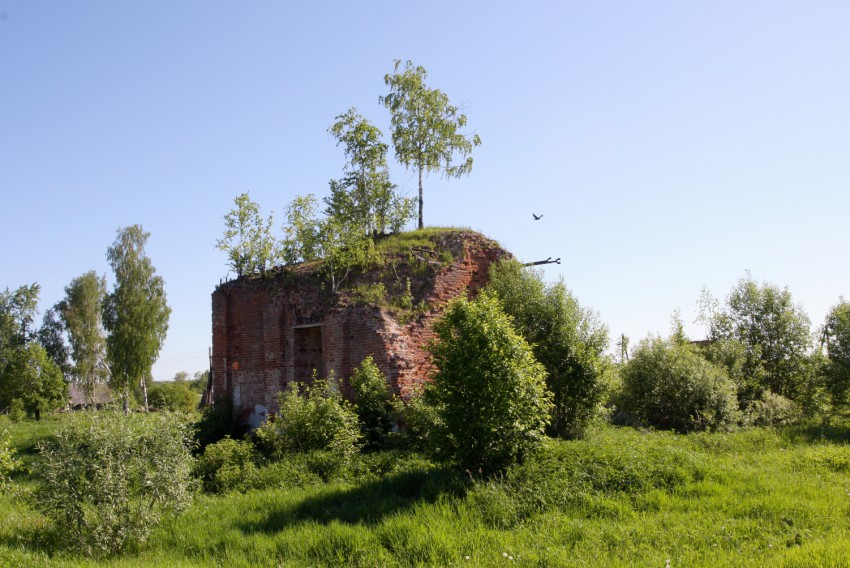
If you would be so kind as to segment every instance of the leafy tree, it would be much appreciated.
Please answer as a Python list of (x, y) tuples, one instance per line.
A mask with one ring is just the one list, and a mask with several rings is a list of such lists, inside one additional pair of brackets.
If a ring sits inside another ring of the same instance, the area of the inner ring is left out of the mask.
[(395, 423), (398, 409), (386, 378), (374, 362), (370, 354), (354, 371), (350, 380), (351, 387), (354, 394), (356, 412), (358, 416), (361, 432), (368, 448), (380, 448), (385, 446), (387, 439)]
[(413, 205), (410, 199), (400, 197), (395, 193), (396, 186), (390, 182), (386, 158), (387, 145), (381, 141), (382, 133), (352, 107), (344, 114), (337, 117), (337, 121), (329, 128), (329, 132), (337, 139), (337, 145), (343, 145), (348, 162), (344, 170), (344, 178), (330, 181), (331, 196), (325, 199), (327, 216), (349, 223), (369, 236), (400, 230), (413, 215)]
[[(384, 81), (391, 91), (379, 101), (391, 112), (392, 139), (397, 159), (407, 168), (414, 168), (418, 174), (418, 228), (423, 229), (423, 175), (432, 172), (441, 172), (447, 177), (459, 177), (471, 171), (473, 160), (469, 156), (473, 147), (482, 144), (478, 134), (466, 135), (459, 132), (468, 123), (465, 114), (459, 113), (458, 108), (450, 104), (447, 95), (440, 90), (428, 88), (424, 83), (428, 73), (424, 68), (407, 61), (402, 71), (400, 60), (395, 60), (394, 74), (386, 74)], [(466, 160), (454, 165), (452, 160), (457, 153)]]
[(535, 360), (530, 346), (514, 329), (510, 318), (504, 312), (498, 299), (493, 295), (484, 293), (472, 302), (462, 297), (451, 302), (442, 317), (433, 327), (437, 340), (430, 348), (437, 370), (426, 392), (436, 407), (444, 431), (440, 433), (440, 450), (444, 457), (466, 470), (487, 473), (499, 471), (523, 459), (542, 438), (549, 414), (551, 398), (545, 387), (545, 367)]
[(122, 394), (125, 412), (129, 411), (129, 393), (132, 384), (140, 384), (145, 394), (145, 408), (147, 403), (145, 378), (149, 376), (151, 368), (158, 355), (166, 335), (171, 310), (167, 304), (163, 278), (158, 275), (144, 249), (150, 234), (144, 231), (139, 224), (117, 230), (119, 235), (107, 252), (107, 258), (115, 274), (115, 287), (106, 297), (104, 304), (103, 322), (107, 331), (106, 348), (111, 367), (111, 387)]
[(233, 199), (236, 207), (224, 216), (225, 230), (223, 238), (217, 241), (216, 247), (227, 253), (230, 267), (240, 276), (261, 273), (278, 261), (278, 243), (271, 233), (273, 225), (273, 214), (266, 221), (261, 217), (259, 204), (251, 200), (248, 193), (244, 193)]
[(106, 380), (107, 376), (105, 365), (105, 338), (102, 317), (106, 292), (106, 279), (97, 275), (93, 270), (73, 279), (65, 289), (66, 298), (58, 305), (68, 334), (74, 364), (73, 369), (73, 380), (81, 386), (89, 403), (93, 403), (95, 385)]
[(375, 257), (375, 247), (372, 239), (343, 219), (332, 217), (319, 218), (317, 214), (317, 203), (314, 195), (310, 194), (304, 197), (299, 196), (290, 204), (287, 210), (288, 225), (284, 227), (283, 256), (287, 263), (301, 262), (322, 259), (322, 268), (330, 281), (332, 291), (336, 292), (341, 284), (353, 269), (367, 266)]
[(793, 399), (800, 394), (806, 380), (807, 354), (811, 345), (810, 320), (801, 307), (795, 304), (789, 291), (767, 283), (759, 285), (748, 273), (729, 294), (724, 308), (704, 298), (702, 319), (708, 323), (710, 340), (738, 340), (745, 348), (745, 358), (742, 366), (743, 384), (738, 391), (743, 403), (760, 398), (761, 393), (765, 390)]
[(0, 407), (8, 406), (16, 399), (22, 401), (25, 411), (39, 420), (42, 414), (61, 407), (67, 402), (67, 386), (60, 370), (48, 356), (43, 347), (34, 341), (11, 351), (9, 358), (0, 375)]
[(822, 333), (823, 341), (826, 350), (827, 357), (826, 372), (827, 384), (834, 406), (844, 406), (847, 402), (847, 396), (850, 389), (850, 302), (842, 300), (828, 312)]
[(525, 268), (518, 262), (511, 260), (497, 263), (491, 267), (488, 289), (500, 299), (505, 312), (513, 318), (514, 327), (532, 347), (536, 359), (544, 365), (547, 373), (546, 384), (553, 397), (552, 414), (550, 428), (552, 434), (563, 437), (575, 437), (580, 435), (594, 414), (603, 396), (606, 364), (604, 353), (608, 343), (607, 329), (593, 312), (582, 308), (561, 280), (551, 286), (544, 284), (541, 273)]
[(59, 368), (66, 380), (70, 378), (72, 367), (70, 361), (70, 353), (64, 337), (66, 331), (65, 326), (62, 320), (60, 304), (56, 304), (45, 312), (42, 322), (37, 334), (37, 339), (39, 343), (45, 350), (48, 356), (56, 365)]
[(651, 338), (641, 342), (628, 362), (621, 368), (622, 388), (618, 405), (620, 409), (629, 412), (645, 424), (665, 429), (672, 429), (682, 432), (721, 429), (733, 423), (736, 417), (737, 405), (734, 385), (722, 367), (712, 364), (699, 354), (690, 344), (672, 339)]
[(0, 294), (0, 409), (7, 409), (15, 405), (21, 405), (26, 412), (38, 418), (45, 412), (63, 405), (66, 400), (66, 387), (61, 372), (37, 341), (38, 333), (33, 324), (36, 316), (40, 286), (36, 283), (22, 286), (12, 292), (8, 289)]
[(6, 355), (16, 348), (23, 346), (34, 339), (35, 330), (32, 325), (37, 312), (38, 297), (40, 290), (40, 284), (34, 283), (30, 285), (24, 285), (11, 292), (8, 288), (0, 294), (0, 366)]
[(57, 534), (67, 546), (91, 555), (119, 554), (131, 544), (144, 542), (163, 515), (184, 510), (191, 498), (191, 482), (192, 458), (190, 451), (191, 439), (187, 425), (170, 413), (122, 416), (118, 414), (98, 412), (94, 413), (76, 413), (68, 418), (54, 436), (40, 446), (40, 461), (36, 469), (39, 483), (34, 497), (38, 508), (56, 524)]

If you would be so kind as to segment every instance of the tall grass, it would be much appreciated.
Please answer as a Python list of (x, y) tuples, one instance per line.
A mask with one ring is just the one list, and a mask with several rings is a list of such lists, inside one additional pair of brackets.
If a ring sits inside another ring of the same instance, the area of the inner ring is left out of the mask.
[[(419, 457), (391, 453), (357, 462), (349, 474), (326, 483), (199, 497), (189, 511), (160, 525), (144, 548), (120, 558), (89, 560), (67, 553), (44, 540), (46, 521), (19, 500), (0, 495), (0, 566), (502, 566), (658, 566), (746, 566), (845, 566), (850, 555), (850, 428), (825, 428), (752, 429), (729, 433), (682, 435), (605, 427), (592, 431), (585, 441), (551, 441), (531, 460), (498, 478), (483, 479), (430, 467)], [(11, 431), (15, 440), (31, 440), (38, 435), (29, 426)]]

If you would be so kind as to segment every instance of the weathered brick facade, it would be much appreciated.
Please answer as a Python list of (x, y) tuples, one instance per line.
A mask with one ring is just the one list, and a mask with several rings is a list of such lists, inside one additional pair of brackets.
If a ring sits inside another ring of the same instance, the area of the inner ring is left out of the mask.
[(353, 300), (349, 292), (332, 294), (320, 275), (306, 267), (279, 271), (262, 277), (242, 278), (222, 284), (212, 293), (212, 374), (210, 399), (229, 397), (242, 418), (255, 425), (277, 409), (276, 394), (290, 382), (309, 380), (314, 370), (323, 378), (332, 372), (339, 380), (344, 394), (349, 395), (348, 377), (368, 354), (387, 377), (393, 391), (406, 399), (432, 372), (430, 357), (425, 348), (433, 336), (432, 325), (450, 299), (462, 294), (473, 294), (487, 284), (490, 263), (510, 255), (493, 242), (473, 232), (446, 232), (437, 238), (437, 249), (451, 255), (451, 262), (440, 262), (414, 254), (397, 255), (388, 259), (389, 265), (353, 279), (349, 290), (356, 285), (383, 283), (387, 290), (410, 289), (416, 305), (425, 307), (414, 314), (391, 307), (368, 306)]

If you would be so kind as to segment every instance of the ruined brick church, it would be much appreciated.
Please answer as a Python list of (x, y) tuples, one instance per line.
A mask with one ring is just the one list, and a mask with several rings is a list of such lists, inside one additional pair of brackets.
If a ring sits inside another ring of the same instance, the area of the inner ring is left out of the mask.
[(369, 354), (384, 374), (393, 392), (406, 399), (433, 371), (426, 345), (433, 337), (432, 326), (449, 300), (460, 295), (473, 295), (487, 283), (490, 264), (510, 255), (493, 241), (471, 231), (446, 231), (435, 234), (432, 246), (388, 253), (379, 266), (350, 277), (341, 291), (333, 293), (317, 264), (278, 269), (262, 276), (244, 277), (220, 284), (212, 294), (212, 363), (208, 400), (229, 399), (242, 420), (256, 426), (277, 410), (277, 393), (293, 382), (309, 381), (312, 376), (336, 378), (344, 395), (350, 396), (349, 376)]

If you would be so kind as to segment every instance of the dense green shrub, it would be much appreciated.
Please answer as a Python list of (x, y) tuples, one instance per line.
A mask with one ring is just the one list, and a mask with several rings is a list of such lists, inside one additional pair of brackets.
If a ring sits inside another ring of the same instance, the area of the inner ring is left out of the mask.
[(443, 316), (433, 327), (437, 340), (430, 348), (437, 371), (428, 387), (427, 394), (433, 401), (442, 426), (437, 447), (442, 458), (466, 470), (487, 473), (498, 471), (522, 459), (543, 437), (552, 396), (545, 389), (545, 369), (535, 360), (529, 344), (514, 330), (510, 319), (502, 310), (497, 297), (484, 293), (472, 302), (462, 297), (450, 303)]
[(206, 446), (204, 452), (197, 460), (195, 471), (202, 484), (205, 491), (216, 493), (228, 491), (233, 489), (244, 491), (250, 489), (257, 472), (257, 462), (259, 457), (252, 442), (244, 440), (237, 440), (227, 437), (217, 442)]
[(0, 493), (5, 492), (9, 487), (9, 475), (21, 467), (21, 462), (15, 456), (16, 450), (9, 445), (9, 438), (8, 431), (4, 430), (0, 436)]
[(582, 308), (561, 280), (549, 286), (543, 282), (541, 273), (524, 267), (514, 260), (498, 262), (491, 267), (488, 290), (499, 298), (506, 313), (513, 318), (514, 327), (532, 347), (535, 357), (546, 369), (546, 386), (553, 396), (553, 401), (549, 431), (555, 436), (571, 438), (580, 436), (596, 413), (603, 396), (607, 363), (604, 353), (608, 343), (607, 330), (592, 311)]
[(766, 390), (760, 399), (751, 402), (744, 411), (744, 422), (749, 425), (789, 425), (798, 422), (802, 417), (802, 411), (800, 405), (782, 396)]
[(16, 398), (11, 400), (8, 409), (8, 416), (11, 421), (16, 423), (22, 421), (26, 416), (26, 412), (24, 402), (22, 399)]
[(148, 389), (148, 399), (149, 405), (157, 409), (188, 413), (196, 409), (199, 401), (197, 394), (192, 389), (188, 381), (172, 381), (168, 382), (154, 382)]
[(377, 449), (385, 447), (392, 430), (396, 424), (398, 413), (398, 404), (392, 394), (386, 378), (374, 362), (370, 354), (354, 371), (351, 377), (350, 382), (355, 401), (355, 408), (366, 448)]
[(737, 401), (734, 386), (724, 369), (711, 363), (704, 358), (691, 345), (679, 341), (651, 338), (641, 342), (632, 357), (621, 371), (622, 377), (621, 392), (618, 399), (618, 408), (631, 414), (645, 424), (664, 429), (672, 429), (682, 432), (720, 429), (730, 425), (737, 419)]
[(358, 451), (361, 437), (357, 416), (349, 403), (344, 400), (335, 385), (331, 381), (315, 380), (312, 385), (294, 384), (278, 395), (279, 411), (274, 421), (268, 421), (256, 430), (256, 435), (262, 447), (272, 459), (280, 459), (289, 454), (314, 451), (327, 451), (329, 460), (335, 460), (338, 466), (344, 465)]
[(55, 534), (62, 544), (89, 554), (119, 554), (131, 544), (143, 542), (165, 513), (180, 511), (189, 503), (192, 460), (190, 450), (191, 438), (187, 427), (176, 417), (167, 413), (125, 416), (119, 413), (99, 412), (72, 414), (53, 437), (40, 446), (41, 456), (37, 467), (38, 485), (34, 497), (36, 506), (55, 523)]

